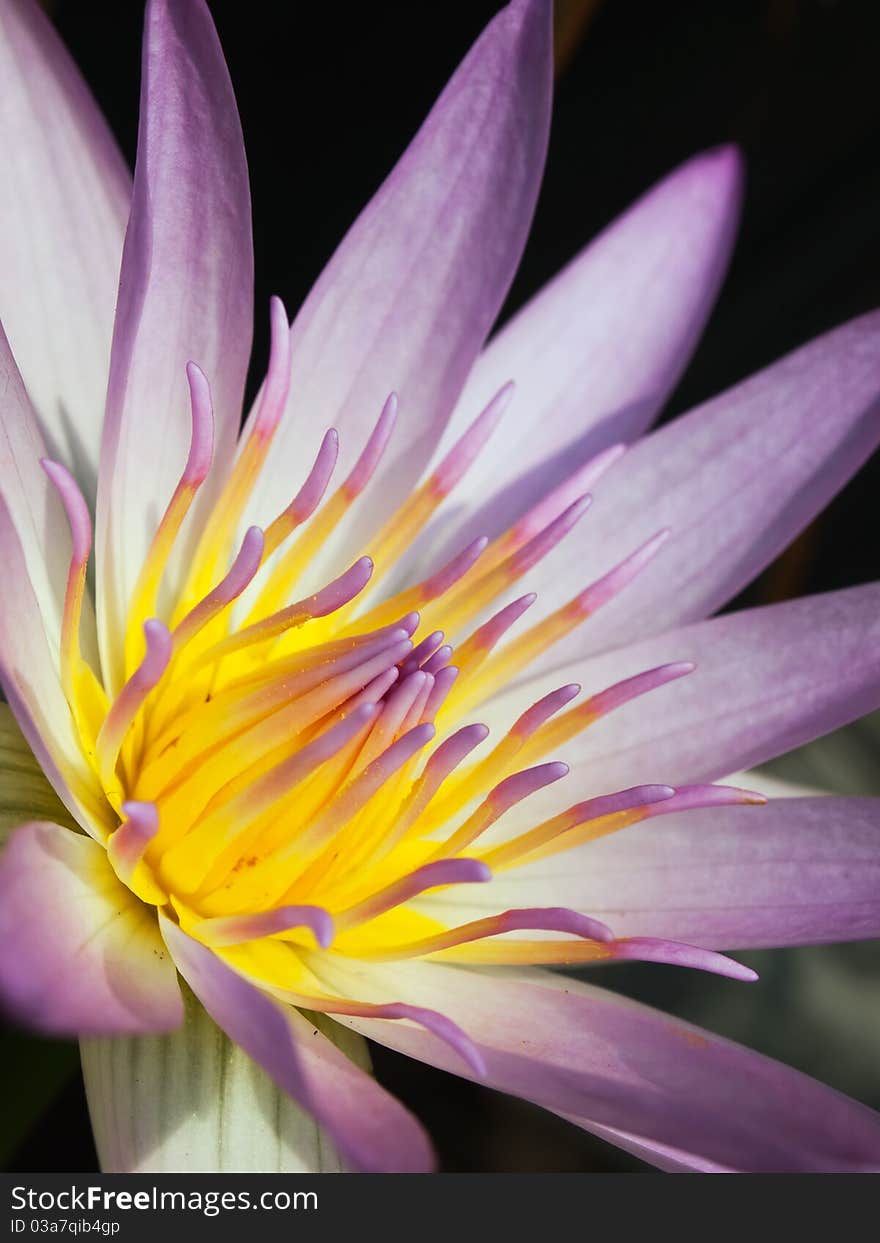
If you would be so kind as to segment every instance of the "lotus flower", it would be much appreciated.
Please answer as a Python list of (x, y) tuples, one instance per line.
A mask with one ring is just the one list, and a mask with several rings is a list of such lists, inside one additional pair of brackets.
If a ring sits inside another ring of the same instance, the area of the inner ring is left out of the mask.
[[(146, 12), (141, 123), (133, 184), (84, 84), (34, 2), (2, 0), (2, 389), (0, 650), (4, 819), (17, 821), (0, 862), (0, 992), (10, 1015), (45, 1032), (81, 1035), (92, 1115), (104, 1168), (121, 1169), (206, 1159), (175, 1143), (180, 1049), (189, 1048), (200, 1074), (216, 1055), (208, 1015), (353, 1168), (429, 1170), (432, 1148), (419, 1123), (365, 1069), (362, 1037), (532, 1101), (668, 1170), (860, 1170), (880, 1165), (880, 1120), (866, 1108), (769, 1059), (549, 968), (638, 958), (754, 978), (721, 950), (862, 938), (880, 934), (878, 802), (843, 798), (766, 799), (721, 780), (846, 722), (880, 704), (880, 590), (874, 585), (706, 620), (779, 552), (865, 460), (880, 436), (880, 317), (843, 326), (641, 440), (682, 370), (719, 288), (735, 231), (741, 167), (732, 149), (700, 154), (646, 194), (487, 343), (526, 238), (544, 160), (550, 107), (550, 10), (545, 0), (512, 0), (465, 58), (405, 154), (345, 238), (293, 322), (273, 299), (269, 370), (239, 435), (253, 315), (249, 183), (232, 87), (204, 0), (150, 0)], [(148, 1060), (165, 1068), (152, 1099), (138, 1097)], [(260, 1131), (251, 1116), (232, 1144)]]

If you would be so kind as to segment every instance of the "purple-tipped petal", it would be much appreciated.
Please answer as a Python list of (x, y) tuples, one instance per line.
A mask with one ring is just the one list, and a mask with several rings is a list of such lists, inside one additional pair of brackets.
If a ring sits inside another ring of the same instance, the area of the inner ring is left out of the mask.
[[(273, 466), (266, 470), (252, 521), (267, 521), (285, 504), (291, 465), (314, 454), (321, 430), (331, 423), (339, 429), (341, 468), (348, 471), (367, 437), (369, 420), (394, 384), (400, 398), (400, 418), (388, 453), (343, 535), (340, 558), (364, 551), (364, 540), (407, 496), (425, 466), (505, 296), (525, 243), (543, 167), (549, 122), (551, 82), (551, 7), (547, 0), (515, 0), (494, 18), (453, 76), (405, 154), (343, 240), (294, 322), (292, 333), (294, 384), (286, 417), (278, 431)], [(504, 375), (476, 408), (470, 407), (468, 423), (511, 376)]]
[[(140, 125), (131, 215), (125, 239), (113, 341), (102, 446), (96, 547), (101, 594), (98, 605), (102, 658), (114, 690), (121, 679), (122, 617), (154, 530), (187, 459), (190, 439), (190, 416), (185, 367), (193, 359), (210, 381), (215, 420), (214, 457), (221, 470), (231, 459), (238, 430), (252, 331), (252, 253), (249, 187), (242, 138), (233, 92), (214, 26), (204, 0), (151, 0), (146, 15)], [(204, 516), (218, 485), (208, 479), (193, 508)], [(176, 550), (170, 567), (186, 565), (185, 540)]]
[[(513, 377), (518, 389), (496, 450), (477, 461), (453, 500), (469, 499), (467, 527), (497, 535), (581, 465), (617, 441), (631, 441), (649, 425), (681, 374), (711, 308), (728, 261), (738, 217), (741, 171), (737, 151), (725, 148), (701, 154), (670, 174), (602, 233), (496, 335), (477, 362), (438, 451), (442, 454), (502, 383)], [(462, 539), (456, 523), (450, 537)]]
[[(423, 964), (370, 965), (328, 961), (319, 967), (324, 987), (399, 996), (405, 1003), (439, 1009), (468, 1033), (486, 1062), (488, 1085), (532, 1101), (586, 1126), (618, 1130), (648, 1146), (677, 1150), (702, 1163), (739, 1171), (836, 1172), (880, 1169), (880, 1115), (808, 1077), (738, 1045), (624, 998), (569, 978), (534, 970), (516, 975)], [(424, 1031), (341, 1015), (340, 1020), (376, 1041), (454, 1073), (462, 1073), (460, 1062), (447, 1046)]]
[(89, 838), (44, 821), (25, 825), (14, 832), (0, 860), (0, 1003), (12, 1018), (56, 1035), (117, 1035), (173, 1030), (183, 1019), (183, 1008), (174, 968), (163, 946), (153, 914), (117, 879), (103, 849)]
[(661, 526), (670, 527), (670, 538), (654, 560), (618, 598), (541, 660), (544, 668), (571, 656), (609, 649), (709, 615), (734, 596), (804, 528), (866, 460), (880, 441), (880, 311), (850, 322), (822, 336), (637, 443), (595, 486), (589, 543), (570, 540), (530, 580), (541, 595), (542, 611), (563, 602), (571, 575), (598, 574)]
[(109, 353), (122, 247), (130, 200), (130, 176), (119, 150), (87, 87), (38, 3), (33, 0), (9, 0), (0, 7), (0, 79), (3, 85), (3, 107), (0, 111), (0, 156), (4, 172), (0, 182), (0, 316), (53, 454), (73, 465), (88, 499), (94, 496)]
[(318, 1120), (350, 1161), (358, 1168), (370, 1172), (428, 1172), (434, 1167), (430, 1144), (418, 1122), (368, 1074), (358, 1068), (295, 1009), (276, 1002), (235, 973), (216, 956), (162, 916), (162, 932), (179, 970), (214, 1021), (270, 1075), (275, 1082)]

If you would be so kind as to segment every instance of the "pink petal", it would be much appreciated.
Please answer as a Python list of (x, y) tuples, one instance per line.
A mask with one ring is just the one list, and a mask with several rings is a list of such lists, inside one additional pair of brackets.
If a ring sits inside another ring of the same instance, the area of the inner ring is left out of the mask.
[(563, 641), (543, 662), (557, 663), (561, 656), (599, 651), (712, 614), (752, 579), (803, 529), (860, 467), (880, 441), (880, 312), (866, 315), (828, 333), (649, 436), (633, 448), (596, 483), (588, 536), (568, 540), (527, 582), (539, 592), (541, 611), (567, 600), (573, 581), (588, 582), (663, 526), (672, 531), (668, 542), (642, 574), (594, 619)]
[(486, 401), (507, 379), (516, 381), (516, 395), (491, 450), (480, 457), (453, 498), (453, 506), (466, 496), (470, 501), (466, 530), (496, 535), (587, 460), (616, 441), (632, 441), (650, 424), (684, 369), (713, 304), (729, 258), (738, 219), (741, 184), (741, 162), (734, 148), (722, 148), (696, 156), (652, 188), (576, 257), (494, 337), (474, 367), (438, 452), (442, 453)]
[(434, 1165), (429, 1142), (418, 1122), (368, 1074), (358, 1068), (293, 1007), (278, 1003), (228, 967), (212, 952), (182, 932), (180, 928), (162, 917), (162, 932), (179, 969), (214, 1021), (238, 1044), (290, 1095), (312, 1114), (356, 1168), (371, 1172), (429, 1172)]
[(775, 800), (763, 807), (723, 806), (668, 816), (661, 822), (638, 825), (575, 849), (496, 876), (490, 885), (421, 898), (420, 909), (436, 918), (458, 922), (482, 917), (510, 905), (558, 903), (606, 921), (617, 937), (662, 937), (725, 950), (827, 943), (880, 937), (880, 799), (822, 797)]
[(55, 824), (33, 822), (15, 830), (0, 860), (0, 1000), (10, 1016), (42, 1031), (58, 1035), (117, 1035), (171, 1030), (183, 1021), (183, 1008), (174, 968), (160, 937), (154, 913), (119, 882), (108, 864), (105, 851), (89, 838)]
[[(114, 333), (101, 461), (96, 550), (103, 597), (99, 602), (102, 654), (115, 686), (119, 676), (120, 619), (158, 521), (187, 461), (191, 429), (186, 364), (192, 359), (210, 382), (214, 408), (216, 481), (234, 451), (252, 334), (252, 254), (249, 186), (242, 138), (232, 86), (205, 0), (152, 0), (147, 10), (141, 102), (141, 118), (131, 217), (126, 235)], [(195, 508), (202, 511), (213, 490), (209, 479)]]
[[(589, 1128), (612, 1128), (644, 1144), (687, 1155), (689, 1159), (739, 1171), (859, 1171), (880, 1169), (880, 1114), (779, 1063), (660, 1012), (570, 978), (537, 971), (516, 975), (415, 964), (397, 964), (383, 970), (372, 968), (360, 987), (391, 989), (408, 1003), (435, 1007), (459, 1024), (477, 1045), (486, 1062), (488, 1083), (500, 1090), (528, 1099)], [(453, 1073), (462, 1073), (462, 1064), (448, 1048), (424, 1030), (346, 1016), (341, 1021), (375, 1040)]]
[(499, 310), (519, 261), (533, 212), (544, 161), (549, 120), (551, 79), (550, 6), (545, 0), (514, 0), (490, 23), (453, 76), (409, 148), (344, 239), (295, 320), (292, 331), (294, 385), (273, 453), (275, 469), (265, 475), (253, 521), (265, 522), (288, 504), (292, 470), (313, 458), (324, 430), (331, 424), (340, 431), (340, 479), (349, 470), (366, 442), (372, 420), (392, 389), (400, 395), (400, 417), (387, 455), (358, 507), (356, 530), (350, 528), (340, 557), (360, 553), (364, 537), (404, 500), (430, 457), (468, 373)]
[(130, 195), (130, 174), (86, 85), (41, 8), (34, 0), (12, 0), (0, 10), (0, 79), (3, 89), (0, 135), (3, 171), (0, 181), (0, 315), (53, 454), (74, 468), (90, 499), (94, 494), (113, 317)]

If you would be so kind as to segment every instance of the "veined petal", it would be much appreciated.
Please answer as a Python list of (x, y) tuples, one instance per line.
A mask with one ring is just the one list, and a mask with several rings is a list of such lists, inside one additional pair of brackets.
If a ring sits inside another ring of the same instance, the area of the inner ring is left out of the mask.
[[(92, 1127), (103, 1172), (176, 1172), (268, 1173), (341, 1172), (343, 1167), (332, 1143), (312, 1117), (299, 1108), (238, 1045), (231, 1042), (186, 989), (183, 1027), (166, 1035), (89, 1039), (81, 1042), (82, 1063)], [(339, 1027), (356, 1044), (363, 1046), (362, 1038)]]
[[(39, 463), (46, 453), (45, 442), (3, 329), (0, 324), (0, 387), (3, 397), (0, 413), (0, 500), (23, 553), (23, 569), (32, 587), (45, 627), (52, 659), (57, 660), (62, 612), (69, 556), (69, 535), (63, 509), (56, 492)], [(4, 593), (12, 597), (11, 584), (4, 583)]]
[(352, 467), (390, 390), (400, 394), (400, 415), (390, 450), (358, 508), (357, 525), (338, 554), (342, 558), (401, 503), (427, 463), (469, 371), (500, 308), (521, 255), (537, 195), (546, 150), (551, 90), (550, 4), (544, 0), (514, 0), (494, 18), (454, 74), (404, 155), (350, 230), (307, 299), (292, 328), (292, 386), (287, 413), (277, 434), (273, 468), (263, 474), (254, 521), (265, 523), (289, 502), (291, 469), (314, 457), (325, 429), (332, 424), (340, 431), (340, 478)]
[(14, 831), (0, 859), (0, 1002), (9, 1015), (45, 1032), (61, 1035), (116, 1034), (170, 1030), (182, 1022), (183, 1012), (176, 974), (159, 934), (154, 913), (117, 880), (103, 849), (88, 837), (49, 822), (30, 822)]
[(559, 1115), (580, 1127), (667, 1173), (737, 1173), (735, 1169), (665, 1145), (649, 1142), (620, 1130), (589, 1123), (579, 1117), (563, 1114)]
[(0, 315), (53, 456), (70, 464), (90, 499), (94, 494), (113, 317), (130, 195), (130, 175), (115, 142), (86, 85), (38, 3), (33, 0), (9, 0), (0, 7), (0, 76), (3, 86), (0, 132), (3, 174), (0, 184), (0, 269), (3, 273)]
[(453, 498), (469, 500), (466, 528), (494, 537), (590, 458), (616, 442), (633, 440), (650, 424), (682, 372), (712, 306), (728, 262), (739, 213), (742, 163), (735, 148), (721, 148), (692, 158), (650, 190), (578, 255), (493, 338), (475, 365), (438, 450), (438, 458), (498, 389), (513, 377), (518, 389), (495, 446), (476, 461)]
[(43, 772), (19, 727), (8, 704), (0, 703), (0, 845), (4, 844), (11, 831), (19, 825), (32, 819), (50, 820), (74, 829), (76, 825)]
[(433, 1164), (429, 1141), (415, 1119), (392, 1097), (292, 1007), (279, 1004), (222, 963), (214, 953), (185, 934), (178, 926), (160, 915), (162, 932), (180, 971), (213, 1020), (266, 1071), (277, 1084), (315, 1117), (344, 1155), (359, 1169), (371, 1172), (428, 1172)]
[[(195, 361), (210, 381), (214, 413), (214, 459), (218, 468), (200, 493), (193, 510), (203, 511), (233, 454), (251, 342), (253, 270), (249, 187), (241, 131), (233, 92), (214, 26), (204, 0), (151, 0), (146, 16), (140, 126), (131, 215), (125, 239), (113, 341), (102, 447), (96, 546), (102, 662), (114, 689), (119, 681), (124, 611), (158, 522), (187, 462), (191, 430), (186, 364)], [(174, 554), (185, 562), (187, 539), (181, 539)]]
[(632, 585), (588, 624), (565, 639), (543, 664), (577, 653), (598, 652), (709, 615), (735, 595), (803, 529), (865, 461), (880, 441), (880, 311), (850, 322), (822, 336), (645, 438), (596, 483), (588, 538), (569, 539), (539, 567), (532, 584), (539, 593), (542, 612), (564, 602), (573, 577), (585, 583), (662, 527), (672, 532), (664, 548)]
[(880, 937), (880, 799), (820, 797), (772, 800), (766, 807), (720, 806), (667, 816), (660, 825), (643, 824), (496, 876), (491, 886), (455, 887), (420, 899), (419, 910), (444, 922), (457, 923), (480, 918), (506, 907), (556, 902), (607, 922), (617, 937), (659, 937), (722, 950), (826, 943)]
[(552, 686), (578, 681), (590, 694), (648, 668), (686, 658), (697, 666), (689, 676), (672, 681), (610, 712), (553, 753), (573, 766), (568, 782), (584, 790), (624, 787), (660, 774), (671, 786), (716, 780), (735, 770), (759, 764), (836, 728), (880, 706), (880, 584), (871, 584), (715, 618), (540, 674), (483, 706), (480, 711), (487, 724), (508, 720)]
[[(590, 1128), (598, 1126), (620, 1131), (646, 1145), (675, 1150), (707, 1163), (737, 1171), (852, 1172), (880, 1169), (880, 1115), (790, 1068), (673, 1017), (570, 978), (537, 971), (516, 973), (404, 964), (366, 974), (360, 989), (391, 990), (410, 1002), (438, 1008), (466, 1030), (485, 1058), (488, 1084), (534, 1102)], [(427, 1031), (341, 1015), (339, 1020), (377, 1041), (453, 1073), (463, 1071), (452, 1053)], [(345, 968), (346, 984), (355, 977)]]

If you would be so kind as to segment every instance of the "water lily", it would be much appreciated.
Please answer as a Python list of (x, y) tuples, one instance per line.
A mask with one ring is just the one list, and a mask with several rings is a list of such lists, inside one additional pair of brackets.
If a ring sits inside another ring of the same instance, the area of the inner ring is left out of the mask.
[[(721, 950), (862, 938), (880, 933), (880, 810), (875, 799), (763, 799), (730, 777), (880, 704), (880, 589), (875, 585), (709, 619), (801, 529), (868, 456), (880, 436), (880, 317), (849, 322), (653, 434), (643, 435), (683, 369), (720, 284), (736, 227), (741, 162), (728, 148), (699, 155), (647, 193), (485, 345), (523, 249), (544, 161), (550, 109), (550, 10), (545, 0), (514, 0), (488, 26), (294, 318), (273, 298), (269, 370), (239, 435), (252, 320), (251, 224), (246, 164), (232, 87), (204, 0), (151, 0), (146, 11), (140, 134), (133, 182), (77, 71), (32, 0), (2, 2), (2, 372), (0, 671), (4, 690), (0, 790), (12, 831), (0, 862), (0, 992), (10, 1015), (45, 1032), (81, 1035), (92, 1116), (104, 1168), (195, 1167), (194, 1130), (226, 1091), (231, 1145), (260, 1131), (237, 1077), (217, 1072), (216, 1027), (236, 1045), (236, 1067), (263, 1068), (302, 1125), (355, 1169), (429, 1170), (432, 1148), (418, 1121), (370, 1076), (360, 1036), (530, 1100), (670, 1170), (857, 1170), (880, 1166), (880, 1119), (864, 1107), (769, 1059), (550, 968), (638, 958), (754, 978)], [(199, 1102), (178, 1074), (182, 1048), (207, 1087)]]

